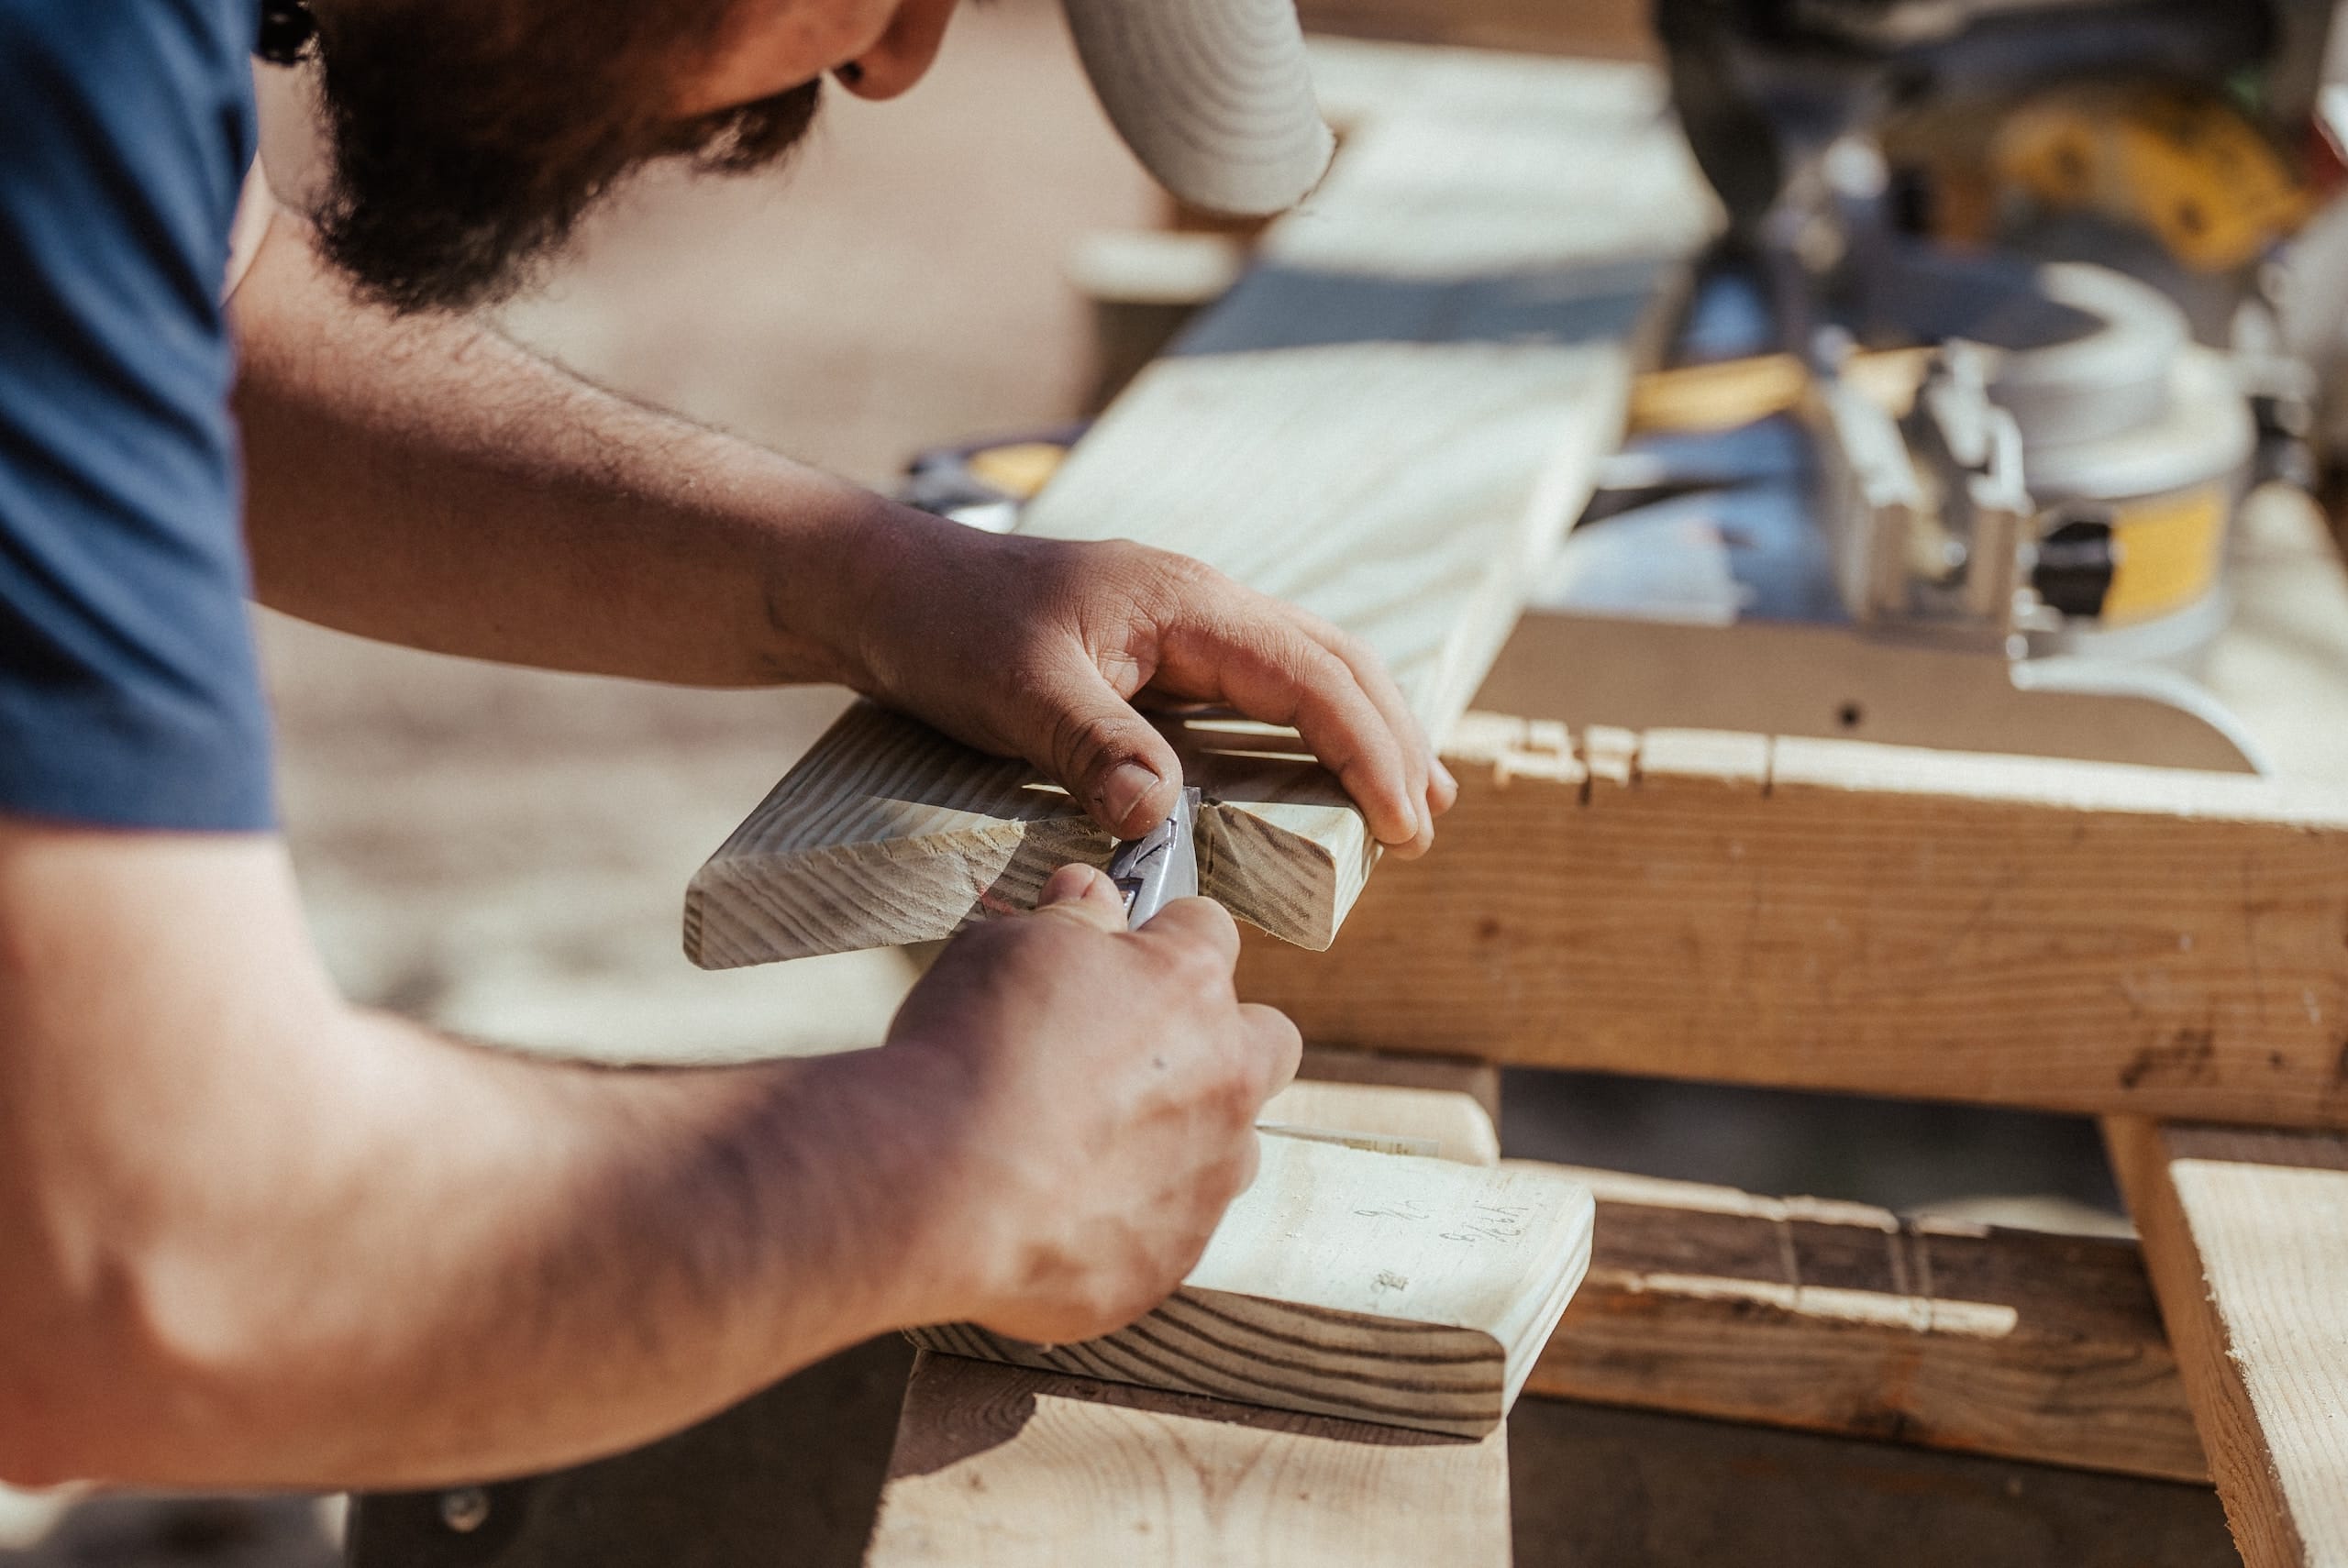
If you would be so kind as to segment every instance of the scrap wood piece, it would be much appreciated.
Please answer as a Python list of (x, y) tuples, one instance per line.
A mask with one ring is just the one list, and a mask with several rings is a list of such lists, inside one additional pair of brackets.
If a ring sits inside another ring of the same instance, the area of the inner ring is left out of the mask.
[(2145, 1256), (2235, 1539), (2248, 1568), (2338, 1568), (2348, 1563), (2348, 1137), (2169, 1124), (2136, 1118), (2110, 1118), (2104, 1125), (2114, 1165), (2143, 1240)]
[(1505, 1429), (1468, 1441), (923, 1353), (914, 1363), (867, 1568), (951, 1563), (954, 1568), (1191, 1568), (1208, 1562), (1233, 1568), (1475, 1568), (1509, 1562), (1510, 1522)]
[(966, 1324), (918, 1329), (911, 1336), (926, 1349), (1288, 1409), (1473, 1437), (1493, 1430), (1505, 1416), (1585, 1270), (1590, 1249), (1591, 1200), (1587, 1189), (1553, 1168), (1516, 1162), (1488, 1169), (1280, 1136), (1264, 1136), (1258, 1177), (1226, 1213), (1202, 1259), (1175, 1295), (1135, 1324), (1094, 1340), (1059, 1346), (1033, 1345)]
[[(1381, 655), (1428, 730), (1440, 734), (1464, 706), (1511, 630), (1529, 570), (1578, 510), (1601, 452), (1620, 428), (1629, 371), (1613, 348), (1498, 344), (1358, 343), (1165, 360), (1146, 371), (1033, 504), (1021, 533), (1066, 539), (1137, 538), (1190, 553), (1247, 585), (1300, 604), (1362, 638)], [(1111, 845), (1074, 801), (1024, 764), (986, 756), (909, 719), (861, 703), (825, 734), (694, 878), (686, 898), (686, 952), (711, 969), (941, 937), (988, 914), (1030, 907), (1049, 871), (1072, 860), (1104, 865)], [(1203, 890), (1258, 927), (1311, 948), (1326, 948), (1366, 878), (1376, 848), (1342, 790), (1287, 732), (1209, 719), (1175, 725), (1187, 778), (1208, 793), (1200, 828)]]
[[(1631, 375), (1651, 353), (1689, 255), (1718, 224), (1718, 208), (1667, 115), (1660, 76), (1644, 68), (1352, 46), (1317, 48), (1314, 68), (1330, 100), (1351, 101), (1349, 146), (1315, 197), (1266, 232), (1261, 266), (1187, 338), (1188, 350), (1145, 371), (1087, 436), (1021, 522), (1022, 534), (1069, 538), (1127, 537), (1201, 558), (1250, 586), (1300, 603), (1367, 641), (1394, 669), (1422, 723), (1439, 734), (1465, 705), (1512, 625), (1530, 572), (1580, 510), (1624, 422)], [(842, 722), (719, 851), (688, 892), (687, 953), (711, 968), (940, 937), (991, 912), (1029, 906), (1044, 875), (1070, 859), (1102, 863), (1109, 847), (1075, 806), (1024, 767), (981, 757), (893, 716), (865, 710)], [(1207, 789), (1205, 891), (1254, 924), (1308, 948), (1330, 943), (1375, 858), (1359, 818), (1326, 775), (1293, 762), (1268, 770), (1210, 739), (1191, 781)]]
[(2176, 1481), (2206, 1482), (2209, 1470), (2135, 1244), (2127, 1238), (2055, 1234), (1929, 1218), (1907, 1219), (1859, 1203), (1755, 1197), (1729, 1188), (1575, 1168), (1597, 1197), (1596, 1239), (1589, 1274), (1534, 1368), (1526, 1393), (1831, 1432)]
[(2084, 1111), (2137, 1111), (2283, 1125), (2348, 1125), (2348, 790), (2243, 776), (1708, 732), (1591, 732), (1578, 742), (1561, 726), (1470, 714), (1445, 747), (1463, 790), (1433, 855), (1383, 870), (1330, 953), (1309, 959), (1250, 940), (1239, 966), (1241, 995), (1283, 1008), (1310, 1038), (1536, 1065)]

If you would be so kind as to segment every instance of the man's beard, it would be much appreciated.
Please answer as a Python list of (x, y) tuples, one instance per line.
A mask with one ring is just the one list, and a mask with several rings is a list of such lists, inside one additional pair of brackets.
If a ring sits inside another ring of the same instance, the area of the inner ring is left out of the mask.
[(365, 296), (402, 312), (476, 307), (507, 298), (565, 249), (582, 216), (622, 179), (654, 160), (684, 159), (702, 170), (737, 173), (771, 164), (805, 136), (820, 97), (820, 80), (732, 110), (681, 121), (668, 111), (678, 82), (712, 52), (724, 6), (713, 0), (369, 0), (321, 9), (322, 91), (333, 145), (333, 179), (318, 218), (322, 248)]

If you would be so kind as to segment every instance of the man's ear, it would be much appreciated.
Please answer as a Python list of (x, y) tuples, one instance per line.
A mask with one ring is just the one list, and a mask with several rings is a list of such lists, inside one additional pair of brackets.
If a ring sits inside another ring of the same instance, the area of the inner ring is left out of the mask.
[(844, 88), (858, 96), (876, 101), (892, 98), (910, 89), (929, 69), (937, 53), (958, 0), (900, 0), (884, 32), (876, 43), (835, 73)]

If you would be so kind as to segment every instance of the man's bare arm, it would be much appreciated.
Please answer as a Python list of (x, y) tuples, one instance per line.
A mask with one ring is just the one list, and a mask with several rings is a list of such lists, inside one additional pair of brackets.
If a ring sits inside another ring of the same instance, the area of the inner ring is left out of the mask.
[(231, 304), (244, 365), (237, 400), (248, 456), (248, 530), (261, 601), (306, 619), (397, 643), (514, 662), (691, 684), (836, 680), (924, 718), (974, 745), (1030, 759), (1058, 779), (1112, 832), (1139, 833), (1170, 810), (1180, 769), (1167, 743), (1128, 703), (1145, 686), (1170, 698), (1226, 702), (1261, 719), (1291, 723), (1349, 788), (1379, 839), (1406, 855), (1423, 849), (1453, 791), (1419, 726), (1375, 655), (1324, 624), (1178, 557), (1128, 544), (1080, 545), (989, 536), (915, 512), (744, 442), (603, 392), (463, 318), (398, 319), (352, 302), (294, 217), (280, 214)]
[[(611, 1452), (671, 1430), (843, 1344), (912, 1321), (976, 1316), (1013, 1331), (1095, 1331), (1136, 1314), (1180, 1276), (1246, 1170), (1253, 1109), (1293, 1067), (1293, 1031), (1231, 999), (1229, 920), (1198, 900), (1174, 925), (1126, 936), (1113, 895), (1081, 869), (1062, 875), (1052, 909), (949, 950), (880, 1050), (814, 1061), (692, 1071), (608, 1071), (503, 1056), (339, 1001), (308, 947), (282, 849), (271, 838), (120, 834), (0, 820), (0, 1477), (38, 1484), (81, 1476), (183, 1485), (403, 1486), (511, 1474)], [(1148, 1032), (1096, 1024), (1098, 993), (1150, 992)]]

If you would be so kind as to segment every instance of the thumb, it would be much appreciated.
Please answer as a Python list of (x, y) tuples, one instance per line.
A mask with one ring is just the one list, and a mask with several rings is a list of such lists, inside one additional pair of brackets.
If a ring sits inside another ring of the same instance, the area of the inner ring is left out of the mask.
[(1127, 928), (1124, 900), (1114, 882), (1105, 874), (1081, 863), (1060, 867), (1044, 884), (1036, 908), (1039, 911), (1053, 911), (1115, 933)]
[(1164, 820), (1173, 808), (1180, 779), (1180, 763), (1164, 737), (1088, 665), (1038, 692), (1036, 736), (1041, 745), (1028, 749), (1028, 756), (1063, 785), (1098, 824), (1119, 838), (1136, 838)]

